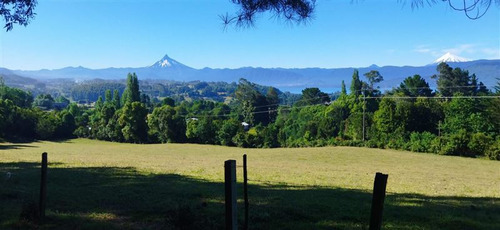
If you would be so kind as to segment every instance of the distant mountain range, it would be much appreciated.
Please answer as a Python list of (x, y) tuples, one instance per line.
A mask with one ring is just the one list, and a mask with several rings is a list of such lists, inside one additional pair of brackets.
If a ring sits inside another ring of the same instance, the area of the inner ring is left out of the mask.
[(452, 55), (448, 53), (431, 64), (423, 66), (385, 66), (381, 67), (374, 65), (368, 67), (354, 68), (264, 68), (245, 67), (236, 69), (214, 69), (210, 68), (196, 69), (187, 66), (166, 55), (160, 60), (150, 66), (138, 68), (118, 68), (92, 69), (81, 67), (68, 67), (60, 69), (49, 70), (45, 69), (36, 71), (10, 70), (0, 67), (0, 74), (8, 74), (11, 81), (16, 76), (24, 81), (28, 78), (33, 78), (38, 80), (57, 79), (61, 78), (78, 80), (103, 79), (124, 79), (129, 72), (135, 72), (140, 79), (156, 79), (182, 81), (191, 81), (195, 80), (210, 81), (237, 82), (239, 78), (245, 78), (250, 81), (263, 85), (273, 86), (284, 91), (300, 92), (300, 88), (313, 87), (339, 89), (342, 79), (349, 86), (354, 69), (358, 69), (362, 79), (363, 74), (372, 70), (378, 70), (385, 80), (378, 85), (382, 88), (389, 88), (398, 86), (406, 77), (418, 74), (425, 78), (431, 85), (435, 85), (435, 80), (429, 78), (433, 75), (437, 74), (436, 67), (439, 62), (446, 62), (452, 67), (458, 67), (468, 70), (471, 74), (475, 73), (479, 80), (490, 88), (496, 84), (496, 78), (500, 78), (500, 60), (476, 60), (472, 61)]

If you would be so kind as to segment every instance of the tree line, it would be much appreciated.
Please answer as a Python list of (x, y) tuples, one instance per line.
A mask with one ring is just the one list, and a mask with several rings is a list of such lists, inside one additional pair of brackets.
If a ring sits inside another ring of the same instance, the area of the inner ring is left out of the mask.
[[(139, 86), (141, 93), (148, 95), (153, 103), (160, 103), (159, 98), (170, 97), (176, 101), (193, 100), (210, 100), (220, 102), (224, 102), (231, 98), (238, 86), (237, 83), (192, 81), (190, 82), (181, 82), (162, 80), (147, 80), (139, 82)], [(127, 83), (123, 80), (96, 80), (98, 79), (77, 83), (65, 83), (61, 86), (50, 87), (55, 88), (61, 91), (67, 91), (66, 95), (76, 102), (85, 102), (89, 103), (97, 101), (99, 97), (104, 95), (107, 90), (118, 90), (121, 95), (125, 89)], [(297, 98), (297, 94), (285, 93), (277, 90), (279, 96), (282, 101), (292, 105)], [(261, 92), (265, 92), (267, 87), (259, 85), (254, 86)], [(54, 93), (47, 90), (41, 93)]]
[(240, 79), (233, 95), (235, 99), (231, 104), (207, 100), (180, 101), (167, 97), (157, 103), (152, 103), (148, 95), (139, 90), (139, 82), (136, 74), (128, 74), (124, 92), (107, 90), (98, 99), (93, 108), (84, 108), (72, 103), (64, 110), (45, 111), (34, 105), (34, 101), (41, 101), (38, 97), (34, 100), (30, 93), (2, 85), (0, 89), (0, 138), (26, 138), (47, 139), (80, 137), (119, 142), (142, 143), (196, 143), (258, 148), (267, 147), (295, 147), (341, 145), (398, 149), (447, 155), (456, 155), (474, 157), (483, 157), (500, 160), (500, 80), (493, 93), (473, 74), (459, 68), (453, 69), (443, 62), (437, 66), (438, 74), (432, 77), (437, 81), (437, 89), (432, 91), (427, 81), (418, 75), (407, 77), (397, 88), (384, 92), (375, 86), (384, 79), (378, 71), (365, 73), (363, 81), (355, 69), (348, 91), (344, 81), (339, 93), (333, 97), (315, 88), (305, 88), (298, 100), (291, 105), (284, 105), (277, 90), (271, 87), (266, 90), (244, 79)]

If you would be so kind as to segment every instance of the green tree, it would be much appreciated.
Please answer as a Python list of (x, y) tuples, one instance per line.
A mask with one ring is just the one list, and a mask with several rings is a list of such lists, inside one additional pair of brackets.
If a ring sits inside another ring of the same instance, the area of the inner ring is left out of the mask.
[(66, 139), (74, 137), (73, 136), (73, 132), (75, 131), (76, 127), (75, 119), (73, 115), (69, 112), (67, 111), (63, 111), (57, 115), (60, 121), (59, 125), (56, 130), (56, 135), (58, 138), (62, 138)]
[(278, 93), (274, 87), (269, 87), (266, 96), (266, 100), (268, 105), (267, 110), (268, 108), (269, 114), (268, 112), (269, 117), (268, 119), (270, 123), (273, 123), (276, 119), (277, 113), (277, 109), (279, 106), (280, 101), (279, 98)]
[(95, 106), (93, 107), (97, 110), (95, 111), (100, 111), (103, 105), (103, 101), (102, 96), (99, 96), (98, 100), (95, 102)]
[(354, 70), (352, 77), (352, 79), (350, 87), (350, 95), (352, 95), (357, 99), (361, 93), (362, 89), (362, 82), (359, 78), (359, 74), (358, 70)]
[(344, 80), (342, 80), (341, 87), (341, 92), (340, 97), (345, 96), (347, 95), (346, 86)]
[(116, 88), (113, 93), (113, 100), (112, 102), (115, 108), (115, 109), (119, 109), (121, 107), (120, 103), (120, 99), (119, 92)]
[(234, 119), (223, 120), (221, 127), (217, 132), (217, 142), (221, 144), (222, 145), (230, 146), (234, 146), (237, 144), (233, 142), (233, 137), (239, 132), (243, 132), (243, 128), (241, 124), (238, 120)]
[(379, 71), (373, 70), (372, 70), (369, 72), (364, 74), (364, 76), (368, 79), (369, 85), (370, 90), (374, 91), (374, 84), (378, 83), (382, 81), (383, 81), (383, 77), (384, 76), (380, 75)]
[(379, 106), (379, 110), (376, 111), (374, 115), (374, 123), (377, 130), (384, 133), (390, 133), (395, 132), (399, 125), (399, 122), (396, 116), (396, 102), (392, 99), (388, 97), (384, 97), (381, 102)]
[[(490, 98), (492, 99), (484, 100), (485, 101), (487, 105), (486, 112), (488, 119), (488, 121), (491, 121), (491, 125), (494, 127), (493, 130), (497, 130), (496, 133), (497, 136), (500, 136), (500, 98)], [(500, 91), (499, 91), (495, 94), (500, 97)]]
[(107, 89), (105, 92), (105, 98), (104, 102), (105, 104), (109, 104), (112, 103), (112, 94), (110, 89)]
[(130, 103), (126, 103), (122, 109), (121, 116), (117, 119), (122, 129), (123, 136), (126, 142), (137, 143), (145, 143), (147, 140), (147, 136), (148, 128), (146, 120), (147, 110), (143, 104), (139, 102), (134, 102)]
[(77, 105), (79, 104), (74, 103), (70, 103), (68, 106), (68, 112), (72, 114), (74, 118), (81, 116), (82, 111), (81, 110), (79, 106)]
[(148, 123), (149, 129), (151, 134), (157, 137), (160, 142), (165, 143), (177, 142), (181, 142), (185, 139), (185, 135), (186, 131), (185, 122), (183, 118), (177, 115), (177, 111), (172, 107), (168, 105), (163, 105), (165, 106), (158, 107), (154, 109), (152, 114), (148, 117)]
[(60, 122), (58, 118), (52, 113), (44, 113), (42, 111), (38, 117), (38, 120), (36, 126), (36, 131), (38, 138), (42, 139), (43, 140), (48, 140), (54, 138), (56, 134), (56, 130), (57, 130), (60, 124)]
[(330, 125), (332, 125), (332, 130), (331, 130), (333, 138), (334, 137), (344, 137), (345, 129), (345, 124), (350, 115), (350, 111), (349, 107), (350, 103), (346, 95), (341, 94), (341, 96), (330, 105), (326, 110), (326, 116), (330, 118)]
[(136, 102), (140, 102), (141, 98), (140, 97), (139, 84), (137, 76), (135, 73), (129, 73), (127, 76), (127, 85), (125, 90), (122, 95), (123, 101), (124, 99), (123, 104), (128, 103)]
[(266, 97), (261, 94), (256, 88), (255, 84), (250, 82), (245, 79), (241, 78), (239, 81), (238, 86), (235, 92), (235, 96), (240, 104), (241, 111), (244, 121), (252, 125), (255, 125), (260, 123), (267, 124), (269, 120), (268, 110)]
[(413, 75), (415, 76), (405, 78), (404, 80), (396, 90), (396, 92), (398, 92), (402, 93), (406, 96), (413, 97), (423, 96), (424, 97), (428, 97), (432, 96), (432, 91), (430, 88), (428, 83), (419, 75)]
[(35, 99), (33, 103), (34, 106), (41, 107), (48, 110), (53, 108), (54, 100), (50, 94), (39, 94)]
[(43, 113), (39, 109), (23, 108), (16, 105), (10, 100), (4, 100), (0, 99), (0, 123), (1, 124), (0, 134), (10, 138), (36, 138), (36, 132), (35, 132), (38, 119)]
[(438, 127), (439, 121), (442, 121), (444, 117), (443, 111), (442, 104), (435, 99), (423, 98), (417, 98), (415, 102), (412, 107), (409, 122), (406, 127), (406, 130), (410, 132), (414, 131), (417, 132), (430, 132), (434, 134), (438, 134)]
[(208, 117), (204, 117), (188, 121), (186, 131), (186, 136), (190, 142), (205, 144), (212, 144), (216, 143), (216, 140), (218, 127), (215, 123), (212, 118)]
[(319, 88), (304, 88), (306, 89), (302, 90), (302, 95), (300, 99), (297, 103), (298, 106), (310, 105), (314, 105), (323, 103), (330, 102), (330, 97), (325, 93), (319, 90)]
[(125, 141), (124, 140), (124, 135), (123, 137), (122, 129), (119, 122), (119, 118), (121, 117), (122, 111), (123, 110), (116, 110), (112, 118), (110, 119), (106, 125), (106, 130), (107, 138), (112, 141), (121, 142)]
[(175, 106), (175, 100), (171, 99), (173, 98), (167, 97), (163, 99), (161, 103), (162, 106), (167, 105), (173, 107)]
[(65, 97), (61, 95), (62, 96), (57, 97), (54, 101), (58, 103), (64, 103), (69, 104), (70, 102), (70, 100)]
[[(450, 134), (456, 133), (460, 130), (465, 130), (466, 133), (488, 133), (494, 130), (494, 126), (495, 122), (488, 119), (487, 108), (485, 104), (480, 99), (468, 98), (457, 97), (448, 102), (444, 104), (444, 113), (445, 117), (444, 121), (443, 126), (445, 133)], [(455, 96), (464, 96), (459, 93)]]
[(470, 76), (468, 70), (463, 70), (459, 68), (452, 69), (449, 65), (443, 62), (438, 65), (437, 69), (439, 73), (438, 75), (434, 75), (431, 77), (437, 79), (437, 87), (442, 96), (452, 96), (455, 94), (459, 93), (465, 96), (474, 95), (481, 91), (483, 93), (487, 93), (487, 88), (486, 90), (482, 82), (479, 83), (483, 86), (478, 89), (477, 78), (475, 75)]
[(31, 93), (32, 92), (27, 92), (20, 89), (14, 88), (9, 87), (0, 82), (0, 99), (7, 99), (11, 101), (16, 105), (20, 107), (28, 108), (32, 106), (33, 101), (33, 97)]

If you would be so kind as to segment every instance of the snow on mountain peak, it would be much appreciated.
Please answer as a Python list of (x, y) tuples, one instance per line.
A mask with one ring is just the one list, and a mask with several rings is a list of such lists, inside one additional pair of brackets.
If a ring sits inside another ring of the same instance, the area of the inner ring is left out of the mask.
[(449, 52), (448, 52), (442, 56), (434, 61), (433, 63), (438, 63), (438, 64), (442, 62), (466, 62), (471, 60), (465, 58), (454, 55)]
[(168, 60), (169, 59), (164, 59), (163, 62), (160, 63), (161, 67), (163, 67), (168, 66), (168, 67), (172, 65)]
[(162, 59), (154, 63), (151, 67), (161, 68), (176, 67), (186, 67), (186, 66), (169, 57), (168, 55), (165, 55)]

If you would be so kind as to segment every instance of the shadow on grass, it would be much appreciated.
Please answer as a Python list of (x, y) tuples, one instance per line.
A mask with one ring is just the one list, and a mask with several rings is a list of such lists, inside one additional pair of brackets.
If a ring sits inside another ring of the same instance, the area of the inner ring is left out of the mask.
[(38, 148), (38, 146), (31, 145), (25, 144), (0, 144), (0, 150), (18, 149), (25, 148)]
[[(133, 168), (101, 167), (75, 168), (58, 168), (51, 164), (48, 173), (47, 221), (41, 228), (50, 229), (224, 229), (224, 183), (211, 182), (174, 174), (143, 174)], [(370, 214), (371, 192), (367, 191), (336, 188), (277, 185), (249, 185), (250, 213), (250, 229), (367, 229)], [(384, 229), (500, 229), (500, 198), (435, 197), (412, 194), (389, 194), (386, 199), (384, 214)], [(27, 162), (0, 164), (0, 175), (4, 175), (7, 170), (15, 176), (0, 179), (0, 229), (37, 227), (19, 220), (22, 204), (29, 200), (35, 201), (38, 196), (39, 182), (39, 164)], [(243, 223), (243, 205), (239, 199), (239, 219)], [(243, 193), (239, 184), (239, 196)]]
[[(14, 149), (27, 148), (34, 148), (32, 147), (38, 148), (38, 146), (30, 145), (39, 141), (45, 141), (43, 140), (39, 140), (31, 138), (24, 138), (10, 137), (0, 141), (0, 150)], [(74, 139), (75, 138), (60, 138), (62, 139), (57, 139), (45, 140), (47, 141), (59, 143), (72, 143)], [(5, 142), (7, 143), (2, 143)]]

